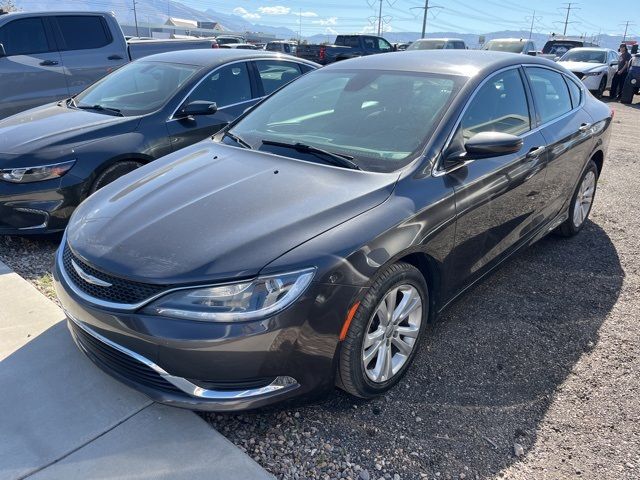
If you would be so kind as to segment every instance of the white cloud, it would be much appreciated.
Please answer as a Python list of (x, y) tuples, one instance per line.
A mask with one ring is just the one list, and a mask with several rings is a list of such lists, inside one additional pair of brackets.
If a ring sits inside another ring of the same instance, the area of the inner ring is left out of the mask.
[[(299, 13), (299, 16), (306, 17), (318, 17), (318, 15), (316, 12), (310, 11), (303, 11)], [(295, 15), (295, 12), (294, 13)]]
[(279, 6), (274, 6), (270, 7), (260, 7), (258, 8), (258, 12), (265, 15), (285, 15), (289, 14), (291, 10), (289, 7)]
[(256, 13), (252, 13), (248, 11), (242, 7), (238, 7), (234, 8), (233, 13), (240, 16), (245, 19), (249, 20), (253, 20), (260, 19), (260, 15)]
[(326, 27), (328, 28), (325, 28), (325, 34), (332, 34), (337, 35), (338, 33), (338, 31), (330, 27)]
[(311, 23), (320, 25), (325, 26), (332, 25), (336, 25), (337, 23), (337, 17), (329, 17), (329, 18), (312, 21)]

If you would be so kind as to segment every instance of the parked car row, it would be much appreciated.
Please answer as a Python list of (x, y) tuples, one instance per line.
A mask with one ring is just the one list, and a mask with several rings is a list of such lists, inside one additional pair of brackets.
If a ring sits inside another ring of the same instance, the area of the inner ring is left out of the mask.
[[(56, 258), (53, 281), (75, 342), (100, 368), (161, 402), (185, 408), (222, 411), (254, 408), (294, 398), (312, 398), (337, 386), (358, 397), (371, 398), (392, 389), (409, 368), (429, 323), (449, 304), (513, 254), (553, 231), (568, 237), (579, 233), (589, 216), (609, 141), (612, 111), (588, 93), (586, 86), (558, 62), (500, 52), (453, 48), (374, 55), (394, 50), (386, 40), (372, 36), (344, 36), (340, 44), (324, 50), (325, 60), (349, 53), (357, 57), (323, 66), (299, 57), (234, 48), (189, 50), (149, 56), (118, 69), (76, 95), (0, 120), (0, 233), (41, 233), (66, 228)], [(300, 53), (317, 58), (314, 45)]]
[(169, 51), (218, 47), (217, 42), (213, 39), (181, 40), (134, 40), (126, 41), (113, 14), (96, 12), (47, 12), (33, 13), (19, 12), (0, 15), (0, 76), (2, 80), (0, 91), (0, 119), (35, 106), (73, 96), (110, 72), (131, 61), (148, 55)]

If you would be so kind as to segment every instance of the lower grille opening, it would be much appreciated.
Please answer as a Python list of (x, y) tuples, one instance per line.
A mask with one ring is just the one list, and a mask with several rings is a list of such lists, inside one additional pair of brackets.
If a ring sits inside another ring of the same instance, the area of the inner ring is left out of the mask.
[(95, 338), (74, 323), (70, 322), (73, 334), (80, 346), (91, 358), (95, 362), (106, 369), (114, 372), (137, 384), (169, 393), (184, 393), (172, 384), (167, 381), (155, 371), (146, 365)]
[(210, 381), (195, 379), (187, 379), (192, 383), (204, 389), (219, 391), (233, 391), (253, 389), (261, 388), (270, 385), (277, 377), (261, 377), (259, 378), (243, 381)]

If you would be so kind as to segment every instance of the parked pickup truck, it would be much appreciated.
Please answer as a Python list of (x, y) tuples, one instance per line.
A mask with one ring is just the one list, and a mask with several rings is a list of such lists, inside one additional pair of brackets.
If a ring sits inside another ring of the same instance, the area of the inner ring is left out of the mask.
[(381, 37), (366, 35), (338, 35), (333, 45), (307, 44), (302, 44), (297, 47), (296, 55), (301, 58), (325, 65), (333, 62), (351, 58), (381, 53), (390, 52), (395, 50), (389, 42)]
[(132, 60), (157, 53), (195, 48), (216, 48), (217, 44), (214, 39), (178, 40), (131, 40), (127, 42), (113, 14), (98, 12), (31, 12), (0, 14), (0, 119), (39, 105), (73, 96), (108, 73)]

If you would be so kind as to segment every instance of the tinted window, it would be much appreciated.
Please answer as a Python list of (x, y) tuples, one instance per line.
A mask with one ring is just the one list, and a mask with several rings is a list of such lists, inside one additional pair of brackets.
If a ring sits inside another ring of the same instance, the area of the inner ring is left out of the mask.
[(231, 131), (245, 140), (255, 148), (311, 161), (319, 161), (316, 156), (277, 147), (266, 146), (261, 141), (268, 140), (290, 143), (303, 143), (352, 157), (364, 170), (393, 171), (413, 160), (429, 138), (464, 78), (422, 73), (366, 70), (327, 69), (303, 76), (269, 97), (256, 109), (247, 114)]
[(50, 51), (42, 18), (31, 18), (19, 19), (11, 22), (0, 28), (0, 42), (4, 46), (7, 56), (18, 55), (27, 55), (41, 53)]
[(101, 48), (111, 43), (112, 39), (102, 18), (97, 16), (57, 16), (57, 20), (65, 45), (65, 50), (75, 50)]
[(383, 39), (378, 39), (378, 46), (380, 50), (385, 51), (392, 50), (392, 46), (385, 40)]
[(454, 43), (454, 48), (457, 49), (464, 49), (466, 48), (464, 42), (456, 41), (452, 43)]
[(365, 37), (364, 39), (363, 37), (363, 44), (365, 49), (371, 50), (376, 49), (376, 42), (374, 38), (369, 37)]
[(344, 46), (353, 47), (357, 47), (361, 46), (359, 44), (358, 37), (352, 36), (345, 36), (340, 43)]
[(524, 133), (531, 129), (529, 110), (524, 86), (518, 70), (512, 69), (495, 75), (488, 80), (478, 91), (465, 112), (461, 122), (462, 135), (465, 140), (480, 132), (493, 131), (519, 135)]
[(82, 106), (100, 105), (104, 107), (120, 109), (124, 115), (138, 115), (152, 112), (162, 107), (199, 68), (195, 66), (155, 62), (133, 62), (119, 69), (101, 80), (78, 95), (75, 99), (77, 105)]
[(242, 62), (229, 65), (219, 68), (205, 78), (188, 98), (187, 103), (192, 101), (201, 100), (215, 102), (219, 108), (238, 103), (247, 101), (252, 98), (249, 75), (246, 63)]
[(542, 123), (548, 122), (563, 115), (572, 109), (571, 101), (568, 89), (562, 74), (547, 69), (534, 67), (528, 67), (526, 70), (532, 89), (539, 115)]
[(258, 69), (260, 79), (264, 89), (264, 94), (267, 95), (298, 77), (301, 73), (296, 64), (288, 62), (264, 60), (255, 62)]
[(581, 89), (576, 83), (569, 79), (565, 77), (566, 82), (569, 88), (570, 95), (573, 108), (575, 108), (580, 104), (581, 98)]

